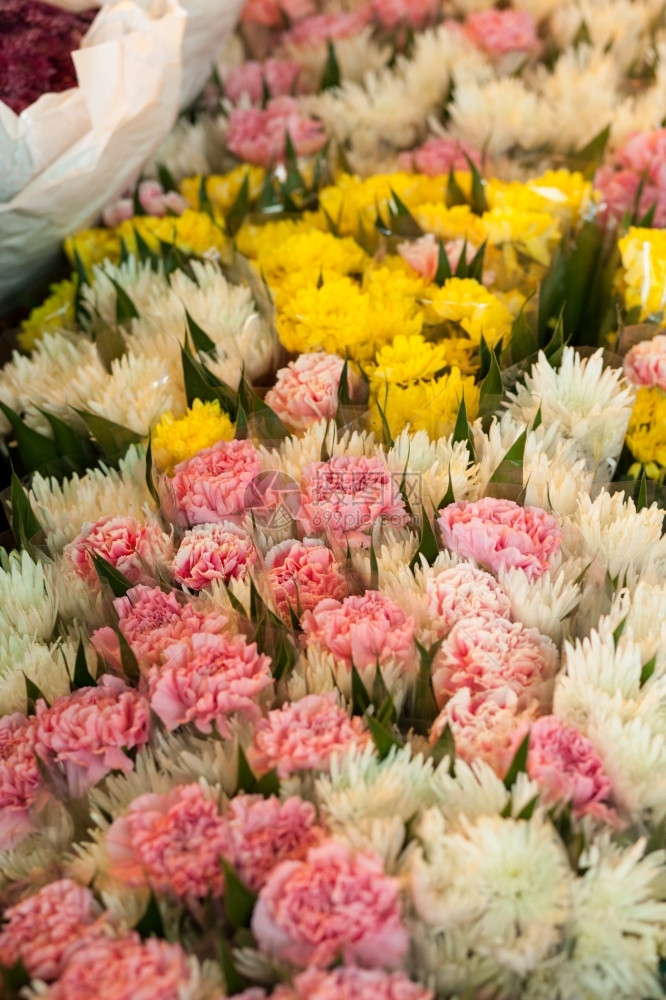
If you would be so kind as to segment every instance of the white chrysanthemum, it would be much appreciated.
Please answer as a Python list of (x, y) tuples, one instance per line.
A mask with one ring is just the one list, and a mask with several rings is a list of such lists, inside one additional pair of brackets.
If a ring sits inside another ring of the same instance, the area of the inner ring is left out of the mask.
[(59, 482), (53, 478), (46, 478), (37, 473), (33, 476), (30, 499), (37, 518), (45, 532), (47, 545), (52, 555), (60, 554), (66, 544), (72, 541), (81, 531), (86, 522), (93, 522), (104, 516), (117, 516), (121, 514), (141, 519), (145, 510), (154, 510), (154, 503), (147, 489), (145, 478), (145, 450), (141, 447), (131, 446), (119, 464), (118, 470), (105, 468), (104, 464), (82, 476), (75, 474), (69, 479)]
[(330, 776), (319, 778), (316, 784), (317, 799), (327, 823), (334, 834), (347, 840), (357, 849), (372, 847), (380, 853), (388, 869), (393, 871), (405, 840), (406, 824), (434, 802), (432, 761), (423, 758), (421, 754), (413, 755), (410, 747), (391, 751), (384, 760), (379, 760), (372, 745), (360, 751), (353, 751), (332, 762)]
[(666, 739), (664, 735), (663, 710), (660, 716), (652, 719), (637, 717), (625, 722), (617, 715), (596, 713), (590, 720), (585, 734), (593, 744), (601, 759), (611, 784), (613, 800), (635, 821), (642, 818), (658, 824), (666, 814)]
[[(97, 362), (98, 357), (95, 345), (81, 334), (45, 333), (29, 356), (14, 352), (11, 361), (0, 370), (0, 401), (20, 413), (25, 413), (26, 421), (31, 427), (41, 433), (52, 436), (52, 431), (48, 421), (38, 408), (42, 408), (71, 423), (72, 412), (68, 405), (72, 403), (71, 381), (80, 367)], [(8, 433), (10, 426), (4, 414), (0, 413), (0, 435)]]
[(466, 816), (471, 819), (484, 815), (501, 814), (510, 801), (510, 795), (501, 780), (490, 766), (482, 761), (475, 761), (471, 766), (457, 757), (454, 776), (449, 774), (448, 760), (442, 761), (435, 773), (435, 785), (439, 809), (448, 821), (456, 821), (461, 816)]
[(288, 699), (292, 702), (297, 701), (310, 694), (326, 694), (332, 691), (337, 691), (336, 683), (330, 660), (314, 653), (308, 657), (300, 655), (296, 661), (289, 675), (287, 685)]
[(621, 369), (604, 368), (603, 353), (601, 349), (588, 358), (582, 358), (574, 348), (565, 348), (559, 369), (555, 370), (542, 352), (522, 384), (509, 394), (508, 411), (516, 419), (530, 424), (541, 407), (542, 421), (547, 427), (557, 421), (563, 435), (578, 442), (583, 454), (589, 458), (595, 469), (606, 459), (616, 460), (620, 453), (634, 402), (635, 390), (625, 382)]
[(159, 769), (173, 778), (176, 783), (186, 783), (194, 781), (201, 781), (213, 788), (220, 788), (228, 795), (233, 795), (237, 787), (238, 763), (238, 748), (235, 740), (225, 740), (203, 739), (191, 732), (173, 733), (158, 732), (153, 739), (153, 748)]
[(52, 636), (58, 609), (56, 598), (43, 564), (33, 560), (25, 550), (12, 552), (8, 555), (0, 549), (0, 634), (7, 636), (12, 634), (38, 640), (47, 640)]
[(621, 578), (632, 568), (641, 571), (663, 559), (666, 552), (666, 541), (662, 536), (663, 511), (654, 504), (637, 512), (632, 498), (625, 499), (624, 493), (611, 494), (602, 490), (593, 502), (586, 494), (580, 497), (577, 510), (570, 520), (571, 525), (579, 530), (581, 545), (576, 554), (589, 559), (596, 558), (607, 571), (612, 581)]
[(141, 262), (138, 257), (131, 255), (124, 261), (116, 265), (107, 260), (93, 268), (93, 280), (91, 284), (84, 285), (81, 292), (83, 301), (92, 315), (98, 314), (105, 322), (112, 326), (116, 325), (117, 284), (125, 291), (140, 314), (148, 307), (151, 301), (168, 292), (169, 283), (160, 264), (155, 271), (149, 262)]
[(398, 436), (386, 457), (387, 465), (400, 483), (404, 477), (406, 498), (416, 514), (424, 504), (427, 513), (432, 514), (448, 491), (450, 478), (454, 496), (458, 500), (465, 500), (477, 495), (477, 465), (468, 466), (470, 457), (466, 442), (453, 443), (451, 437), (431, 441), (426, 431), (411, 433), (404, 429)]
[(612, 635), (603, 638), (594, 629), (586, 639), (565, 643), (563, 653), (563, 668), (556, 679), (554, 697), (554, 711), (579, 728), (585, 727), (593, 709), (609, 711), (627, 718), (636, 713), (632, 706), (640, 696), (642, 663), (640, 647), (633, 643), (615, 644)]
[(532, 14), (536, 22), (544, 20), (560, 7), (561, 0), (514, 0), (513, 7), (520, 10), (525, 10)]
[(647, 9), (640, 3), (632, 3), (627, 0), (578, 0), (574, 3), (559, 5), (550, 21), (552, 35), (559, 48), (565, 50), (574, 43), (576, 37), (584, 26), (591, 45), (596, 50), (609, 53), (622, 72), (626, 72), (644, 54), (649, 41), (645, 34), (650, 24)]
[[(334, 654), (322, 645), (312, 642), (307, 646), (305, 670), (309, 688), (311, 684), (316, 684), (318, 692), (325, 688), (327, 675), (332, 678), (335, 686), (346, 700), (350, 701), (352, 697), (352, 672), (347, 662), (336, 658)], [(413, 686), (418, 672), (418, 662), (415, 655), (406, 669), (404, 654), (397, 656), (392, 655), (384, 658), (380, 669), (381, 677), (392, 698), (396, 711), (400, 713), (407, 697)], [(373, 664), (358, 669), (359, 675), (368, 692), (372, 691), (378, 668)]]
[(176, 183), (186, 177), (199, 174), (206, 175), (211, 173), (210, 152), (209, 148), (214, 131), (213, 121), (209, 116), (200, 115), (195, 122), (191, 122), (185, 117), (181, 117), (160, 145), (154, 155), (145, 167), (143, 172), (145, 177), (157, 177), (159, 166), (165, 166)]
[(535, 628), (543, 634), (549, 636), (558, 646), (562, 638), (563, 621), (569, 616), (576, 607), (580, 599), (581, 589), (579, 585), (567, 579), (567, 575), (562, 571), (556, 574), (549, 572), (536, 579), (529, 580), (521, 569), (510, 569), (500, 574), (500, 581), (511, 602), (511, 612), (513, 620), (522, 622), (525, 626)]
[[(392, 51), (390, 46), (376, 42), (372, 37), (373, 31), (372, 27), (365, 27), (352, 36), (335, 40), (334, 45), (341, 81), (345, 82), (362, 83), (366, 73), (378, 73), (390, 62)], [(301, 68), (299, 75), (299, 83), (307, 92), (317, 92), (320, 88), (328, 54), (327, 46), (323, 40), (319, 42), (297, 45), (288, 42), (281, 47), (280, 56), (297, 62)]]
[(522, 483), (524, 491), (524, 503), (550, 510), (560, 516), (570, 515), (575, 511), (579, 495), (590, 491), (594, 476), (587, 464), (576, 441), (562, 436), (558, 421), (547, 426), (542, 424), (535, 430), (528, 431), (524, 450)]
[(526, 429), (526, 423), (520, 420), (516, 420), (510, 413), (503, 413), (500, 419), (493, 417), (489, 429), (484, 433), (480, 417), (472, 424), (472, 431), (475, 454), (478, 465), (477, 495), (474, 500), (484, 496), (490, 479), (511, 447)]
[(28, 835), (12, 850), (0, 852), (0, 890), (11, 884), (43, 884), (61, 877), (63, 855), (71, 846), (74, 834), (74, 825), (71, 814), (63, 803), (52, 796), (45, 801), (43, 810), (34, 813), (33, 819), (37, 826), (37, 831)]
[(644, 996), (656, 996), (662, 991), (656, 977), (666, 919), (666, 906), (656, 888), (664, 863), (663, 851), (644, 856), (645, 842), (640, 841), (621, 851), (605, 842), (586, 851), (586, 874), (573, 882), (573, 919), (567, 930), (567, 946), (561, 961), (544, 966), (533, 978), (525, 995), (532, 1000), (548, 1000), (555, 996), (580, 997), (584, 1000), (606, 1000), (610, 997), (626, 1000)]
[(259, 448), (259, 455), (262, 471), (281, 471), (299, 483), (304, 466), (322, 460), (322, 455), (378, 456), (384, 458), (382, 450), (375, 442), (373, 435), (365, 432), (347, 431), (340, 433), (332, 422), (320, 421), (312, 425), (301, 437), (293, 435), (285, 439), (278, 449)]
[(620, 645), (628, 639), (640, 645), (642, 663), (647, 663), (654, 657), (655, 675), (659, 676), (666, 673), (666, 583), (652, 584), (641, 580), (632, 591), (628, 588), (621, 588), (615, 595), (609, 614), (599, 621), (598, 630), (602, 637), (609, 637), (624, 622), (620, 639)]
[(550, 143), (560, 152), (572, 152), (583, 148), (612, 120), (618, 97), (618, 88), (620, 81), (619, 69), (612, 56), (583, 44), (563, 52), (550, 74), (541, 66), (535, 73), (536, 81), (542, 104), (555, 126), (549, 137)]
[(70, 676), (67, 664), (73, 664), (77, 649), (70, 643), (64, 645), (56, 644), (49, 646), (26, 637), (14, 634), (0, 639), (0, 716), (7, 715), (17, 712), (27, 713), (28, 701), (26, 686), (26, 677), (36, 686), (50, 705), (57, 697), (70, 693)]
[(101, 627), (107, 623), (108, 612), (104, 592), (100, 589), (93, 593), (88, 582), (73, 574), (70, 567), (63, 568), (62, 560), (56, 558), (56, 562), (47, 568), (47, 573), (58, 602), (59, 615), (64, 621), (83, 625), (90, 629)]
[(484, 83), (466, 81), (457, 85), (450, 109), (453, 133), (476, 148), (486, 148), (491, 156), (501, 156), (516, 148), (527, 150), (538, 150), (551, 140), (553, 132), (552, 114), (541, 97), (529, 89), (522, 80), (511, 76)]
[(552, 825), (535, 814), (530, 821), (484, 815), (471, 822), (464, 817), (456, 831), (425, 822), (427, 815), (416, 830), (424, 849), (415, 851), (410, 860), (410, 886), (412, 901), (420, 918), (437, 929), (465, 928), (471, 948), (492, 959), (499, 969), (523, 976), (556, 951), (561, 942), (571, 903), (571, 873), (564, 845)]
[(187, 405), (182, 381), (175, 384), (163, 359), (157, 356), (148, 357), (127, 353), (119, 359), (112, 361), (110, 374), (101, 364), (90, 364), (80, 369), (72, 381), (72, 394), (80, 407), (147, 437), (150, 429), (168, 409), (178, 416), (185, 411)]

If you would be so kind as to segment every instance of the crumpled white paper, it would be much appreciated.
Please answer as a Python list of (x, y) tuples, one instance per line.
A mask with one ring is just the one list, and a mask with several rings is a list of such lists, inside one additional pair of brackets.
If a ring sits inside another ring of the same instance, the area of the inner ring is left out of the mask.
[(10, 301), (17, 291), (40, 279), (51, 267), (64, 237), (95, 222), (102, 209), (134, 181), (175, 122), (179, 108), (190, 102), (204, 86), (217, 51), (233, 28), (244, 0), (92, 0), (47, 0), (54, 5), (74, 11), (97, 5), (102, 7), (73, 57), (79, 87), (57, 94), (45, 94), (18, 116), (0, 101), (0, 306)]

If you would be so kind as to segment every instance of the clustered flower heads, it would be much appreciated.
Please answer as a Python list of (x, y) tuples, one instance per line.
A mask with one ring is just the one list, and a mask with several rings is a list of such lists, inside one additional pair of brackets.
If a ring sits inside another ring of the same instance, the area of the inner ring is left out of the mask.
[[(666, 813), (666, 560), (661, 485), (666, 475), (666, 241), (663, 223), (664, 39), (654, 3), (543, 1), (495, 7), (479, 0), (326, 0), (247, 0), (238, 29), (195, 108), (181, 119), (135, 188), (109, 205), (100, 226), (71, 236), (64, 247), (73, 270), (22, 325), (21, 348), (0, 372), (0, 433), (23, 468), (45, 467), (11, 486), (9, 502), (18, 549), (0, 560), (0, 988), (54, 1000), (449, 1000), (467, 996), (485, 1000), (632, 1000), (663, 995), (666, 922), (662, 834)], [(41, 29), (70, 15), (12, 2), (0, 14), (0, 71), (19, 34), (34, 28), (34, 78), (45, 72)]]

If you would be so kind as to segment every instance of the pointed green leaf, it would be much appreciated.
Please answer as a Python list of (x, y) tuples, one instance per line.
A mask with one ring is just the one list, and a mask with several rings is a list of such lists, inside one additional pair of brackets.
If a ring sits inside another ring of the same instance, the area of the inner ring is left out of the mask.
[[(434, 654), (433, 650), (427, 650), (417, 639), (416, 644), (419, 656), (419, 671), (412, 692), (410, 707), (410, 723), (418, 734), (424, 736), (428, 734), (432, 723), (439, 713), (432, 683), (432, 662)], [(441, 644), (441, 641), (432, 649), (437, 650)]]
[[(527, 438), (527, 430), (524, 430), (507, 452), (490, 479), (490, 483), (512, 483), (519, 482), (522, 486), (522, 472), (524, 456), (524, 452)], [(516, 472), (520, 472), (520, 476), (516, 476)]]
[(35, 714), (37, 701), (41, 700), (45, 702), (48, 707), (50, 707), (47, 700), (38, 686), (24, 673), (24, 681), (26, 690), (27, 702), (27, 714), (31, 715)]
[(438, 238), (438, 260), (437, 269), (433, 280), (438, 287), (442, 287), (446, 281), (452, 277), (452, 273), (450, 264), (443, 241)]
[(271, 769), (260, 778), (256, 780), (255, 793), (263, 795), (265, 797), (269, 797), (278, 795), (280, 790), (280, 782), (276, 769)]
[(483, 270), (487, 241), (484, 240), (472, 259), (467, 266), (467, 276), (471, 279), (475, 280), (481, 284), (483, 279)]
[(155, 894), (151, 892), (147, 908), (139, 921), (134, 928), (143, 940), (150, 938), (165, 938), (165, 932), (164, 923)]
[(84, 644), (80, 638), (75, 661), (74, 674), (72, 678), (72, 683), (75, 689), (90, 687), (95, 686), (96, 682), (90, 673), (88, 667)]
[(20, 958), (10, 966), (5, 966), (0, 964), (0, 982), (2, 985), (1, 996), (7, 1000), (17, 1000), (22, 994), (23, 988), (27, 986), (30, 982), (31, 978), (26, 969), (22, 959)]
[(454, 492), (450, 465), (449, 463), (448, 476), (448, 483), (446, 492), (440, 501), (437, 506), (437, 511), (440, 511), (451, 504), (456, 502)]
[[(376, 395), (376, 404), (379, 412), (382, 429), (382, 442), (385, 449), (389, 450), (395, 445), (384, 409), (380, 403), (378, 395)], [(385, 404), (388, 397), (388, 382), (386, 385)]]
[(457, 182), (454, 175), (453, 166), (450, 169), (446, 193), (446, 206), (450, 208), (459, 205), (467, 205), (468, 203), (464, 193)]
[(490, 368), (480, 387), (480, 413), (483, 415), (496, 409), (503, 394), (503, 383), (501, 374), (495, 353), (491, 350), (490, 355)]
[(13, 468), (12, 470), (10, 497), (11, 509), (11, 528), (17, 543), (23, 547), (36, 535), (41, 532), (42, 528), (32, 509), (29, 498)]
[(614, 645), (616, 646), (623, 633), (627, 621), (628, 615), (622, 619), (616, 627), (613, 632), (613, 637)]
[(60, 457), (69, 458), (76, 462), (85, 463), (94, 459), (95, 451), (89, 439), (83, 436), (58, 417), (39, 407), (41, 412), (48, 421), (53, 431), (54, 439)]
[(237, 792), (244, 792), (251, 794), (255, 792), (257, 780), (250, 766), (242, 746), (239, 743), (238, 750), (238, 763), (237, 786)]
[(445, 757), (449, 759), (449, 772), (453, 775), (455, 766), (456, 754), (454, 737), (449, 723), (447, 722), (442, 732), (434, 744), (431, 751), (431, 755), (437, 767)]
[(467, 415), (465, 399), (463, 394), (459, 407), (454, 430), (452, 442), (453, 444), (466, 441), (471, 462), (475, 462), (475, 452), (472, 434)]
[(591, 141), (575, 154), (574, 161), (583, 174), (586, 180), (590, 180), (593, 176), (602, 160), (610, 135), (610, 125), (606, 125)]
[(250, 176), (248, 171), (245, 175), (243, 181), (234, 201), (230, 208), (225, 220), (227, 231), (232, 238), (237, 234), (249, 212), (250, 204)]
[(517, 819), (529, 821), (533, 814), (539, 799), (539, 795), (537, 794), (532, 798), (528, 802), (520, 811), (517, 816)]
[(520, 744), (505, 776), (504, 781), (505, 788), (511, 790), (519, 774), (526, 771), (529, 747), (530, 734), (528, 732)]
[(240, 878), (232, 867), (225, 859), (221, 857), (220, 861), (225, 880), (224, 895), (224, 906), (226, 915), (230, 924), (235, 930), (244, 927), (248, 927), (254, 906), (258, 895), (248, 888)]
[(380, 722), (372, 715), (368, 715), (366, 719), (369, 730), (376, 747), (380, 759), (384, 759), (394, 747), (401, 748), (403, 745), (400, 740), (395, 737), (385, 725)]
[(341, 78), (339, 66), (333, 43), (329, 39), (327, 42), (327, 58), (322, 78), (320, 90), (323, 91), (339, 87)]
[(149, 437), (145, 460), (145, 480), (148, 491), (158, 509), (160, 505), (160, 497), (153, 476), (152, 434)]
[(638, 496), (636, 503), (636, 510), (640, 511), (648, 506), (647, 499), (647, 482), (645, 469), (643, 466), (641, 477)]
[(199, 211), (208, 215), (212, 219), (214, 220), (214, 216), (213, 207), (208, 194), (206, 182), (207, 179), (203, 174), (200, 179), (198, 195), (199, 197)]
[(290, 432), (276, 412), (257, 395), (243, 374), (240, 381), (238, 392), (238, 397), (241, 405), (246, 413), (252, 420), (253, 430), (262, 441), (281, 441), (291, 436)]
[(640, 678), (640, 685), (641, 687), (651, 678), (654, 673), (656, 665), (656, 653), (642, 666)]
[(133, 585), (121, 572), (103, 557), (94, 551), (90, 551), (90, 557), (100, 582), (108, 584), (113, 593), (114, 597), (121, 597), (125, 595), (128, 589), (132, 589)]
[(433, 528), (424, 506), (421, 504), (421, 532), (419, 546), (410, 563), (410, 570), (421, 563), (420, 556), (424, 557), (428, 565), (432, 565), (439, 554), (439, 549)]
[(480, 215), (488, 211), (488, 205), (485, 194), (484, 184), (477, 167), (467, 153), (463, 151), (463, 154), (468, 164), (469, 169), (472, 175), (471, 198), (471, 207), (473, 212)]
[(514, 365), (536, 354), (538, 347), (537, 338), (529, 323), (525, 314), (525, 305), (523, 305), (515, 319), (508, 339), (508, 343), (511, 354), (511, 360)]
[(247, 985), (247, 981), (238, 971), (234, 961), (231, 947), (228, 941), (224, 937), (220, 937), (219, 948), (219, 959), (225, 983), (227, 995), (231, 996), (243, 992)]
[(409, 239), (423, 236), (423, 230), (414, 218), (409, 210), (398, 196), (392, 188), (391, 191), (391, 199), (389, 203), (389, 223), (388, 225), (391, 235)]
[(108, 460), (114, 462), (125, 454), (130, 445), (138, 443), (142, 440), (141, 436), (130, 429), (117, 424), (98, 415), (75, 408), (73, 408), (84, 421), (93, 437)]
[(193, 319), (188, 310), (186, 308), (185, 312), (188, 330), (196, 352), (211, 353), (215, 351), (216, 347), (215, 343)]
[(356, 715), (364, 715), (372, 703), (357, 668), (352, 663), (351, 674), (352, 711)]
[(38, 471), (58, 459), (58, 451), (55, 441), (51, 438), (41, 434), (26, 424), (16, 412), (4, 403), (0, 402), (0, 408), (10, 423), (17, 443), (19, 455), (23, 464), (28, 472)]
[(158, 164), (157, 169), (158, 179), (165, 192), (173, 191), (177, 191), (178, 188), (170, 171), (164, 164)]
[(373, 542), (371, 543), (370, 550), (370, 590), (377, 590), (379, 583), (379, 573), (376, 553)]
[(131, 299), (123, 287), (113, 278), (107, 275), (116, 292), (116, 321), (119, 326), (129, 322), (134, 319), (139, 318), (139, 312)]

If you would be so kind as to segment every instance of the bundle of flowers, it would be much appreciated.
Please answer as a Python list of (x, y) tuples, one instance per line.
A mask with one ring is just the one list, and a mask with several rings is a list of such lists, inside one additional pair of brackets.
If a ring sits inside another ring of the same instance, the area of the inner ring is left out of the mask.
[[(661, 229), (660, 121), (645, 121), (641, 137), (593, 145), (565, 164), (556, 155), (582, 146), (586, 109), (537, 146), (489, 148), (486, 135), (458, 131), (465, 85), (522, 87), (536, 109), (536, 91), (565, 81), (599, 63), (630, 81), (639, 78), (638, 47), (659, 28), (652, 5), (621, 5), (626, 31), (610, 41), (584, 6), (446, 10), (437, 2), (330, 5), (249, 0), (241, 28), (192, 122), (181, 122), (135, 190), (108, 203), (101, 227), (71, 234), (64, 246), (72, 271), (24, 321), (19, 350), (0, 373), (0, 431), (15, 468), (5, 500), (17, 548), (0, 555), (0, 966), (3, 996), (277, 1000), (487, 998), (638, 1000), (665, 995), (666, 543), (662, 532), (666, 459), (666, 246)], [(199, 140), (213, 128), (224, 150), (215, 173)], [(366, 123), (343, 135), (338, 124), (367, 100)], [(395, 106), (413, 122), (396, 138)]]

